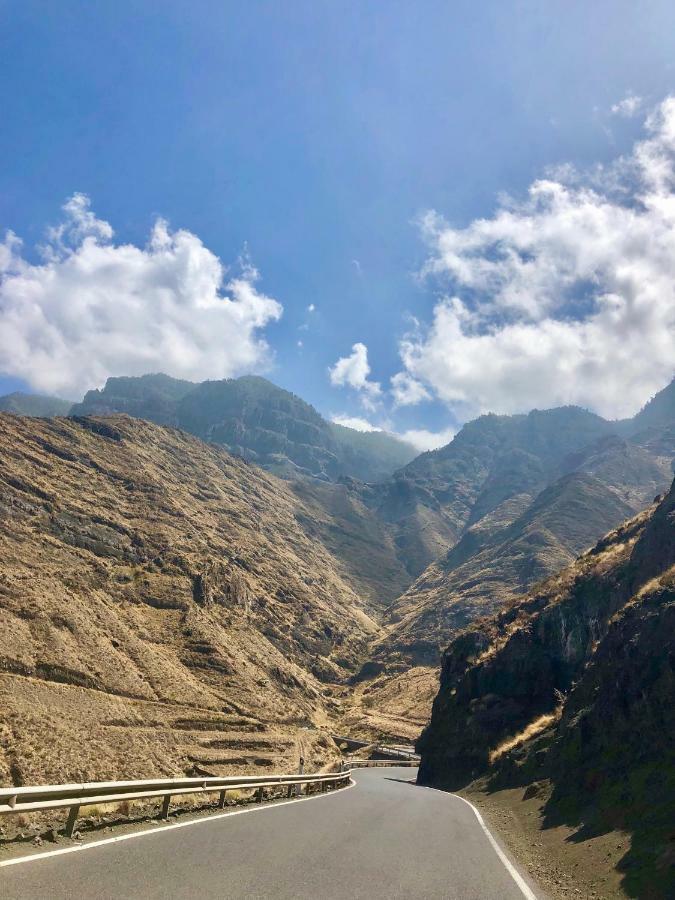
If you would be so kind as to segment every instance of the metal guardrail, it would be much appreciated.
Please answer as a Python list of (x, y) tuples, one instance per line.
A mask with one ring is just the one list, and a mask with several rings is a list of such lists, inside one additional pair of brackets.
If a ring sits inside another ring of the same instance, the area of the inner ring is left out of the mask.
[(415, 752), (398, 747), (394, 747), (382, 744), (383, 745), (376, 745), (373, 752), (385, 754), (393, 758), (408, 759), (412, 759), (419, 760), (419, 756)]
[(374, 767), (396, 767), (400, 766), (405, 767), (419, 767), (419, 759), (412, 760), (408, 759), (370, 759), (356, 760), (350, 759), (349, 764), (351, 768)]
[(68, 838), (73, 836), (81, 806), (101, 805), (131, 800), (154, 798), (163, 798), (161, 815), (164, 819), (168, 816), (172, 796), (219, 792), (219, 807), (224, 808), (228, 790), (255, 790), (258, 803), (263, 800), (265, 789), (287, 786), (287, 797), (301, 793), (301, 785), (318, 784), (323, 792), (330, 786), (346, 785), (350, 780), (351, 768), (340, 772), (313, 774), (212, 777), (203, 777), (102, 782), (22, 787), (0, 787), (0, 816), (65, 808), (70, 809), (65, 831)]
[(381, 743), (371, 742), (361, 740), (340, 735), (331, 735), (336, 744), (345, 744), (352, 747), (352, 752), (368, 749), (375, 753), (379, 753), (391, 758), (400, 759), (414, 759), (419, 760), (419, 755), (415, 753), (414, 749), (409, 749), (401, 745), (390, 745)]

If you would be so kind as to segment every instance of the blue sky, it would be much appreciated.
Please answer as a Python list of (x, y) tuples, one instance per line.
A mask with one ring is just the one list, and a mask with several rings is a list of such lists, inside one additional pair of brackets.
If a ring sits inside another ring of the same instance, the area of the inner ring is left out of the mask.
[[(637, 159), (634, 144), (661, 138), (661, 153), (669, 156), (667, 111), (645, 132), (644, 118), (675, 90), (675, 8), (670, 2), (0, 2), (0, 231), (11, 230), (24, 242), (0, 274), (0, 391), (25, 386), (75, 395), (86, 380), (142, 369), (143, 351), (115, 354), (109, 348), (142, 339), (160, 345), (155, 321), (122, 302), (116, 310), (115, 285), (129, 285), (121, 269), (103, 292), (108, 308), (94, 310), (82, 291), (101, 297), (100, 285), (64, 280), (78, 294), (77, 309), (66, 312), (32, 267), (46, 262), (36, 248), (53, 240), (51, 265), (62, 275), (73, 246), (86, 239), (72, 207), (68, 245), (54, 250), (53, 239), (45, 230), (63, 221), (62, 205), (77, 193), (87, 196), (97, 218), (113, 227), (115, 245), (134, 245), (142, 251), (158, 216), (167, 221), (169, 231), (183, 228), (226, 265), (237, 284), (221, 291), (246, 310), (221, 321), (213, 310), (192, 335), (192, 320), (201, 313), (198, 297), (185, 315), (168, 313), (174, 330), (184, 326), (192, 345), (164, 353), (166, 368), (148, 353), (148, 369), (173, 368), (172, 375), (261, 372), (312, 402), (326, 415), (347, 415), (397, 430), (443, 431), (487, 408), (508, 413), (535, 406), (578, 401), (608, 415), (625, 415), (671, 377), (672, 328), (666, 309), (653, 327), (666, 331), (656, 364), (615, 379), (608, 388), (612, 401), (603, 400), (596, 383), (608, 381), (624, 361), (620, 349), (601, 361), (591, 335), (555, 325), (585, 316), (578, 297), (556, 305), (546, 299), (561, 284), (541, 282), (541, 270), (578, 264), (564, 277), (582, 285), (595, 285), (589, 299), (591, 310), (607, 292), (621, 290), (614, 257), (603, 256), (586, 269), (580, 259), (586, 224), (574, 249), (517, 243), (521, 259), (542, 261), (535, 285), (500, 269), (490, 281), (457, 268), (457, 251), (471, 261), (499, 257), (513, 233), (474, 239), (468, 248), (471, 224), (483, 219), (498, 223), (502, 193), (524, 203), (535, 180), (558, 166), (553, 179), (573, 193), (571, 209), (580, 209), (582, 172), (598, 209), (613, 201), (616, 213), (631, 207), (644, 192), (635, 178), (618, 174), (617, 157)], [(505, 319), (529, 345), (545, 340), (545, 357), (514, 372), (509, 355), (524, 352), (506, 332), (497, 345), (490, 342)], [(542, 292), (535, 311), (509, 301), (485, 312), (507, 278), (514, 291)], [(562, 222), (548, 196), (545, 211), (520, 206), (513, 214), (522, 223)], [(246, 250), (260, 274), (255, 295), (275, 299), (283, 313), (245, 293), (254, 281), (235, 262)], [(494, 363), (489, 386), (467, 369), (486, 352)], [(77, 319), (100, 325), (106, 352), (78, 332)], [(369, 374), (348, 361), (355, 343), (366, 347)], [(28, 301), (19, 279), (28, 271), (43, 292)], [(655, 260), (649, 276), (654, 294), (670, 275)], [(642, 221), (646, 246), (652, 228), (670, 240), (669, 223)], [(617, 252), (626, 236), (616, 215), (609, 227)], [(620, 192), (588, 172), (628, 178)], [(105, 364), (77, 368), (86, 353), (105, 355)], [(556, 357), (576, 359), (567, 385)], [(152, 279), (169, 278), (161, 259), (152, 261)], [(186, 265), (163, 290), (180, 292)], [(152, 319), (162, 318), (167, 297), (152, 302)], [(407, 389), (392, 393), (390, 378), (402, 373)], [(448, 306), (453, 295), (467, 305), (453, 313)], [(129, 323), (149, 334), (125, 335)], [(134, 291), (151, 276), (133, 276)], [(245, 332), (244, 347), (227, 356)], [(92, 240), (110, 239), (99, 227)]]

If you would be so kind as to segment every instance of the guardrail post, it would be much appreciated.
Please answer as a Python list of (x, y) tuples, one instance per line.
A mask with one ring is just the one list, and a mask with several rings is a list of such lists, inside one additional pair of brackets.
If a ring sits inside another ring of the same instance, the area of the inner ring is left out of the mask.
[(226, 794), (226, 790), (221, 790), (219, 796), (218, 808), (222, 809), (225, 808)]
[(261, 786), (260, 788), (258, 788), (256, 792), (255, 799), (257, 803), (262, 803), (264, 794), (264, 790)]
[[(304, 772), (304, 761), (305, 763), (304, 757), (301, 756), (299, 762), (298, 774), (303, 776)], [(297, 783), (296, 788), (296, 797), (301, 796), (302, 792), (302, 785)], [(307, 793), (309, 788), (309, 784), (307, 784), (306, 787)]]
[(162, 809), (161, 816), (162, 819), (167, 819), (169, 815), (169, 812), (171, 795), (165, 795), (163, 799)]
[(79, 804), (70, 807), (67, 821), (65, 831), (67, 837), (72, 838), (79, 813), (80, 807)]

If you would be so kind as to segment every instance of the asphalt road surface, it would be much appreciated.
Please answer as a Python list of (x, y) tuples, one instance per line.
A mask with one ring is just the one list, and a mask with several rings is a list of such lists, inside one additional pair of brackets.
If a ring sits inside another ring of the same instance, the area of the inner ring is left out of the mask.
[(255, 812), (198, 819), (194, 824), (164, 825), (125, 839), (10, 865), (0, 865), (0, 897), (4, 900), (31, 900), (157, 898), (280, 898), (284, 900), (348, 900), (352, 898), (446, 898), (452, 900), (532, 900), (535, 894), (516, 881), (468, 804), (449, 794), (416, 787), (412, 782), (416, 769), (393, 767), (355, 771), (356, 786), (298, 802), (257, 807)]

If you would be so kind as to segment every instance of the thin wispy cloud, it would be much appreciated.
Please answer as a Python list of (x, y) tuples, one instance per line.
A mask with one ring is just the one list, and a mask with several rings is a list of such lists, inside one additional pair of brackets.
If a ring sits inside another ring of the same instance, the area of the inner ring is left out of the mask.
[(416, 405), (426, 400), (432, 399), (429, 391), (422, 383), (414, 378), (407, 372), (398, 372), (391, 378), (391, 392), (396, 406)]
[(424, 452), (437, 449), (450, 443), (456, 434), (457, 429), (450, 428), (438, 432), (422, 429), (412, 429), (401, 432), (398, 435), (401, 439), (411, 444), (420, 452)]
[(612, 115), (628, 118), (634, 117), (643, 109), (643, 101), (641, 97), (633, 93), (629, 93), (621, 100), (611, 106), (610, 111)]
[(399, 432), (392, 430), (390, 422), (386, 425), (377, 425), (362, 417), (345, 414), (331, 416), (331, 422), (362, 432), (385, 432), (398, 439), (412, 445), (419, 452), (423, 452), (436, 449), (449, 443), (456, 434), (456, 429), (446, 429), (438, 432), (422, 429), (412, 429)]
[(331, 421), (337, 424), (362, 432), (369, 432), (380, 431), (383, 430), (363, 417), (351, 416), (347, 414), (336, 414), (331, 417)]
[(156, 221), (146, 247), (114, 243), (112, 226), (94, 215), (87, 197), (77, 193), (63, 206), (64, 220), (48, 231), (40, 264), (26, 260), (19, 240), (11, 231), (0, 245), (0, 370), (26, 381), (34, 389), (76, 397), (112, 375), (137, 375), (159, 370), (178, 377), (192, 379), (221, 378), (267, 367), (271, 352), (262, 335), (264, 328), (281, 317), (282, 304), (258, 291), (258, 273), (247, 260), (239, 273), (226, 278), (226, 268), (195, 234), (185, 230), (172, 231), (162, 218)]

